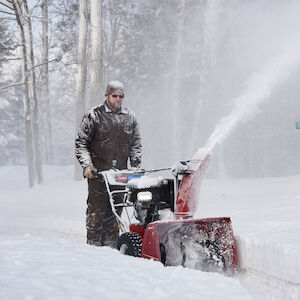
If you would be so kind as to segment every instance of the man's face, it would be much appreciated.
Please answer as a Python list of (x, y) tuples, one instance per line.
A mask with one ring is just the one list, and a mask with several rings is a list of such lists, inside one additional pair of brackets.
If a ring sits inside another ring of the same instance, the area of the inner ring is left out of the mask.
[(124, 97), (124, 94), (119, 92), (115, 92), (111, 94), (110, 93), (107, 97), (107, 100), (109, 105), (112, 110), (112, 111), (117, 112), (120, 110)]

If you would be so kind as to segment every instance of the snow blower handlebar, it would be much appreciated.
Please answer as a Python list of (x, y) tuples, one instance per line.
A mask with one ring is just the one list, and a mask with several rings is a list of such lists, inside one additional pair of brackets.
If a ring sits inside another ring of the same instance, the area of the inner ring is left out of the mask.
[[(119, 207), (123, 207), (125, 208), (133, 205), (134, 204), (127, 201), (127, 196), (129, 189), (127, 185), (130, 180), (135, 178), (139, 178), (146, 175), (156, 172), (168, 170), (171, 170), (174, 177), (174, 204), (176, 208), (176, 214), (179, 216), (191, 216), (190, 210), (187, 210), (188, 206), (184, 205), (179, 205), (177, 197), (178, 195), (182, 195), (180, 185), (179, 187), (180, 183), (186, 176), (190, 176), (195, 172), (189, 168), (189, 161), (181, 161), (176, 163), (170, 168), (166, 168), (147, 170), (136, 168), (125, 170), (119, 170), (113, 167), (112, 169), (103, 171), (92, 171), (93, 176), (94, 174), (95, 179), (105, 184), (106, 189), (108, 194), (109, 201), (111, 205), (112, 211), (116, 218), (122, 231), (125, 231), (125, 225), (120, 217), (117, 213), (116, 209)], [(123, 202), (119, 204), (115, 203), (114, 196), (114, 195), (118, 194), (124, 194)], [(187, 198), (185, 194), (183, 198)], [(182, 199), (179, 200), (182, 202)]]
[[(116, 204), (114, 200), (114, 195), (117, 194), (123, 194), (124, 196), (128, 193), (128, 189), (126, 188), (127, 180), (128, 177), (119, 171), (115, 169), (111, 169), (113, 170), (105, 171), (93, 171), (94, 178), (101, 182), (105, 184), (106, 189), (111, 207), (113, 213), (118, 223), (119, 227), (122, 232), (126, 232), (126, 227), (121, 218), (118, 214), (116, 209), (119, 207), (123, 207), (132, 206), (127, 203), (123, 202), (124, 203)], [(118, 186), (121, 188), (118, 190), (112, 190), (111, 186), (113, 185)], [(116, 176), (111, 176), (114, 175)]]

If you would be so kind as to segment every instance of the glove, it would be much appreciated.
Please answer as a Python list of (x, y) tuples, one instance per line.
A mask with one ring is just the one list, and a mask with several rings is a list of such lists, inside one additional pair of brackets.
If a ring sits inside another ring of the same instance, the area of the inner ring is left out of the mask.
[(93, 171), (97, 171), (97, 169), (92, 165), (88, 165), (90, 166), (87, 166), (84, 170), (83, 176), (86, 178), (92, 179), (95, 178), (95, 177), (92, 172)]
[(131, 159), (130, 165), (132, 166), (130, 167), (136, 168), (140, 168), (141, 164), (141, 158), (139, 157), (133, 157), (135, 158)]

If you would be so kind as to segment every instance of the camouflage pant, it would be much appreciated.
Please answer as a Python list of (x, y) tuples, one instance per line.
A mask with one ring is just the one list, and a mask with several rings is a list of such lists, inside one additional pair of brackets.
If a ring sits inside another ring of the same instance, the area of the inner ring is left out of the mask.
[[(118, 224), (114, 215), (111, 209), (111, 206), (108, 199), (108, 193), (107, 195), (105, 184), (94, 179), (88, 179), (88, 193), (87, 206), (86, 217), (87, 239), (87, 243), (90, 244), (100, 246), (108, 246), (114, 248), (116, 247), (117, 242), (119, 235), (119, 231)], [(121, 201), (123, 199), (119, 198), (115, 200), (116, 203)], [(122, 211), (122, 210), (118, 209), (117, 211), (120, 216)]]

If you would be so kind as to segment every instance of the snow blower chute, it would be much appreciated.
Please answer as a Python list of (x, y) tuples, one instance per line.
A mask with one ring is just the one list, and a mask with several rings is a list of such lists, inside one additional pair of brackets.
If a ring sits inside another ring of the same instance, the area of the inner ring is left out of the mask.
[[(225, 217), (198, 219), (193, 219), (193, 215), (197, 208), (198, 204), (200, 187), (209, 166), (212, 157), (208, 154), (204, 154), (201, 158), (189, 161), (176, 163), (171, 169), (173, 178), (151, 177), (152, 173), (159, 170), (146, 171), (128, 170), (110, 170), (97, 173), (97, 177), (105, 182), (113, 211), (123, 233), (119, 239), (117, 247), (122, 253), (154, 260), (162, 262), (165, 266), (181, 266), (207, 271), (216, 271), (232, 275), (236, 269), (236, 250), (230, 217)], [(128, 218), (128, 225), (116, 212), (116, 208), (121, 206), (125, 208)], [(115, 193), (124, 193), (123, 204), (114, 204), (114, 197)], [(134, 217), (140, 222), (136, 224), (131, 223), (127, 208), (133, 207)]]

